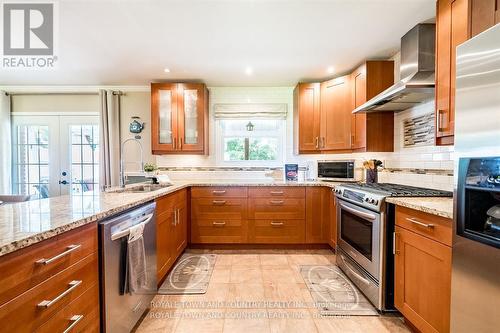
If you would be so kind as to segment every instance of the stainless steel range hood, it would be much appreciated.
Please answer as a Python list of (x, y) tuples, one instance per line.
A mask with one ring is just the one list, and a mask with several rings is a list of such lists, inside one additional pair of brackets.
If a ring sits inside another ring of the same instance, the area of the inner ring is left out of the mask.
[(401, 55), (400, 76), (401, 80), (354, 110), (353, 113), (388, 111), (402, 111), (421, 103), (430, 100), (434, 99), (435, 89), (435, 24), (427, 23), (423, 23), (414, 27), (401, 38)]

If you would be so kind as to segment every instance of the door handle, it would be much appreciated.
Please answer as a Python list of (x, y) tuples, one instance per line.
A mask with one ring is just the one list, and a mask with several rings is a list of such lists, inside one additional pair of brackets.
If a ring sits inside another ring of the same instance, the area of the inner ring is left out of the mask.
[(174, 137), (172, 140), (173, 149), (176, 150), (176, 146), (177, 138)]
[(414, 224), (427, 228), (431, 229), (434, 228), (434, 224), (427, 224), (419, 221), (413, 218), (406, 218), (406, 220)]
[(283, 226), (284, 224), (284, 222), (278, 221), (271, 221), (271, 226), (276, 227)]
[(368, 220), (374, 220), (377, 218), (376, 215), (359, 211), (351, 208), (343, 204), (340, 204), (340, 207), (345, 210), (353, 214)]
[(315, 148), (318, 149), (319, 147), (319, 137), (316, 137), (315, 140)]
[(282, 191), (270, 191), (270, 194), (273, 195), (282, 195), (285, 193)]
[(179, 150), (183, 149), (182, 148), (182, 138), (179, 138)]
[(41, 265), (47, 265), (65, 256), (66, 256), (75, 251), (81, 247), (81, 244), (77, 244), (79, 245), (69, 245), (64, 252), (61, 253), (51, 258), (47, 259), (46, 259), (43, 258), (38, 260), (34, 263)]
[(346, 258), (342, 255), (340, 255), (342, 260), (344, 264), (352, 274), (362, 282), (368, 285), (370, 285), (370, 281), (360, 275), (354, 269), (345, 259)]
[(70, 318), (70, 325), (62, 332), (64, 333), (68, 333), (85, 317), (82, 315), (75, 315)]
[(393, 253), (394, 255), (398, 255), (400, 254), (400, 250), (397, 247), (398, 243), (397, 239), (398, 235), (396, 232), (393, 232)]
[(225, 205), (226, 203), (226, 201), (224, 200), (214, 200), (211, 202), (215, 205)]
[(211, 192), (215, 195), (221, 195), (226, 193), (226, 190), (214, 190)]
[[(130, 232), (130, 228), (127, 228), (127, 229), (119, 231), (111, 235), (111, 240), (114, 241), (125, 236), (128, 236)], [(150, 213), (152, 214), (148, 214), (143, 220), (133, 226), (135, 226), (141, 224), (145, 225), (150, 222), (153, 218), (154, 217), (154, 213)]]
[(211, 224), (213, 224), (213, 226), (225, 226), (226, 222), (222, 221), (215, 221)]
[(282, 200), (270, 200), (270, 204), (273, 205), (283, 205), (284, 201)]
[(443, 125), (444, 113), (445, 110), (439, 109), (437, 111), (437, 123), (438, 131), (441, 132), (446, 130), (448, 128), (441, 125)]
[(66, 185), (69, 183), (65, 180), (61, 180), (63, 181), (59, 180), (59, 184)]
[(68, 284), (69, 288), (67, 289), (52, 300), (44, 300), (37, 305), (37, 307), (44, 308), (48, 308), (56, 303), (70, 293), (82, 283), (82, 280), (73, 280)]

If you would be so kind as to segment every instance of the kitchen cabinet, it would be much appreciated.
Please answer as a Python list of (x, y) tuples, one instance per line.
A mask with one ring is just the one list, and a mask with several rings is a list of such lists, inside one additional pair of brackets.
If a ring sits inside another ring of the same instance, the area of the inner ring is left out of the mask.
[(469, 0), (440, 0), (437, 2), (436, 17), (436, 79), (435, 98), (436, 120), (436, 145), (452, 145), (454, 142), (455, 94), (455, 69), (456, 47), (465, 41), (469, 38)]
[(187, 211), (187, 190), (183, 189), (169, 195), (156, 199), (157, 207), (157, 278), (159, 286), (162, 283), (164, 278), (177, 259), (182, 253), (187, 245), (187, 224), (188, 220)]
[(320, 134), (318, 146), (321, 151), (347, 151), (351, 149), (351, 113), (353, 109), (351, 94), (351, 86), (350, 75), (341, 77), (326, 81), (321, 83), (320, 98)]
[[(383, 152), (392, 152), (394, 148), (394, 112), (378, 112), (350, 114), (351, 118), (351, 130), (352, 134), (351, 143), (351, 147), (354, 151)], [(352, 88), (353, 109), (357, 108), (375, 96), (389, 87), (394, 83), (394, 61), (368, 61), (359, 67), (351, 74)]]
[(152, 148), (153, 154), (208, 154), (208, 90), (204, 84), (192, 83), (151, 83), (151, 120)]
[(294, 123), (293, 127), (294, 131), (294, 146), (297, 153), (316, 153), (319, 149), (320, 125), (320, 83), (299, 83), (294, 90)]
[(315, 243), (320, 244), (328, 243), (330, 239), (330, 224), (331, 194), (332, 192), (330, 188), (324, 187), (306, 187), (306, 243)]
[(500, 0), (469, 0), (470, 8), (470, 36), (473, 37), (500, 22)]
[[(394, 239), (395, 245), (395, 306), (404, 316), (408, 320), (421, 332), (449, 332), (450, 326), (451, 269), (451, 220), (407, 209), (396, 207), (396, 225)], [(450, 225), (447, 230), (445, 224)]]
[(6, 255), (0, 258), (0, 269), (3, 273), (0, 277), (0, 321), (5, 332), (53, 332), (52, 328), (57, 327), (59, 331), (65, 331), (71, 324), (74, 331), (99, 331), (99, 284), (97, 223), (93, 223), (75, 229)]

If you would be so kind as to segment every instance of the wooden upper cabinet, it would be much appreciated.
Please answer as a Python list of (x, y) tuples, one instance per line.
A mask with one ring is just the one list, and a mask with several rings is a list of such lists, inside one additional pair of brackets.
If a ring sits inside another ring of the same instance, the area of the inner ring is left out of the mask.
[(294, 146), (297, 153), (316, 153), (319, 149), (320, 125), (320, 83), (299, 83), (294, 90)]
[[(351, 130), (352, 134), (351, 143), (351, 148), (355, 151), (390, 152), (394, 151), (394, 112), (383, 112), (351, 114)], [(351, 75), (352, 103), (353, 109), (357, 108), (375, 96), (389, 87), (394, 83), (394, 61), (368, 61), (355, 70)]]
[(456, 47), (468, 39), (469, 35), (469, 0), (440, 0), (437, 2), (436, 19), (436, 86), (435, 90), (436, 116), (436, 145), (450, 145), (454, 143), (454, 123), (455, 113), (454, 109), (455, 103), (455, 69)]
[(344, 76), (327, 81), (321, 83), (320, 123), (320, 136), (318, 145), (320, 149), (328, 151), (333, 150), (351, 150), (351, 119), (352, 103), (350, 83), (350, 76)]
[(208, 90), (204, 84), (170, 83), (151, 83), (151, 112), (152, 146), (153, 154), (208, 154)]
[(500, 22), (500, 0), (470, 0), (470, 36), (472, 37), (486, 30), (491, 27)]

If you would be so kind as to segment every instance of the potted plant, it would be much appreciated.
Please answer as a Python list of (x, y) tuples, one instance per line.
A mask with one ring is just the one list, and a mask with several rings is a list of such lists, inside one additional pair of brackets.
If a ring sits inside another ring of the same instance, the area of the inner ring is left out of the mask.
[(147, 177), (154, 177), (156, 173), (155, 171), (158, 169), (156, 165), (152, 163), (146, 163), (144, 166), (144, 172), (145, 172)]

